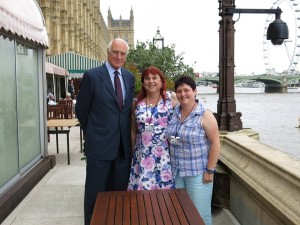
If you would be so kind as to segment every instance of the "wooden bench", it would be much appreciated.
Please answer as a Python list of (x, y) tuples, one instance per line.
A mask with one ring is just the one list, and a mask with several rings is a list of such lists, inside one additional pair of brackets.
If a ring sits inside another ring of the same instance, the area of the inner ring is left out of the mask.
[(130, 191), (108, 192), (100, 192), (98, 193), (92, 218), (91, 225), (168, 225), (170, 224), (175, 225), (205, 225), (200, 215), (187, 193), (185, 189), (176, 189), (174, 190), (162, 190), (140, 191)]

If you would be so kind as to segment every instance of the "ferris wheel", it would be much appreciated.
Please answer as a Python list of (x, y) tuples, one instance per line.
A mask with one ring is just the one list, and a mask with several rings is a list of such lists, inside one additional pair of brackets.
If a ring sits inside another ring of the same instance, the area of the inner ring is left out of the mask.
[(286, 22), (289, 28), (289, 39), (285, 40), (281, 46), (275, 46), (270, 43), (271, 42), (266, 40), (267, 32), (268, 27), (271, 22), (275, 20), (275, 14), (268, 14), (264, 28), (263, 51), (264, 62), (266, 67), (266, 73), (272, 75), (281, 74), (285, 74), (292, 75), (299, 72), (298, 65), (298, 60), (300, 56), (300, 5), (298, 4), (298, 0), (277, 0), (272, 5), (271, 9), (275, 9), (279, 7), (283, 12), (281, 15), (281, 19)]

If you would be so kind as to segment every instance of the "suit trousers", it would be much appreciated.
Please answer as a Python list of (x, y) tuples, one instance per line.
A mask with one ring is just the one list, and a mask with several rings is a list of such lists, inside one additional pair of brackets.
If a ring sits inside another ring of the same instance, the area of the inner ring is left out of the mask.
[(90, 224), (98, 192), (113, 191), (123, 191), (127, 190), (129, 176), (130, 164), (131, 159), (125, 158), (122, 153), (124, 149), (120, 149), (118, 154), (114, 160), (96, 160), (87, 158), (86, 173), (85, 191), (84, 202), (84, 209), (85, 225), (89, 225)]

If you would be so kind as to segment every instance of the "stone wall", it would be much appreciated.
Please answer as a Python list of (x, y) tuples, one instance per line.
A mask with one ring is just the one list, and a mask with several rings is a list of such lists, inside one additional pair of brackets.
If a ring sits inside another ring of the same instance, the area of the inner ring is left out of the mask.
[(89, 57), (89, 58), (96, 59), (100, 61), (106, 60), (107, 56), (107, 52), (106, 51), (110, 38), (109, 32), (107, 27), (100, 12), (100, 0), (38, 0), (37, 1), (44, 15), (49, 41), (49, 48), (47, 51), (47, 56), (57, 55), (66, 52), (72, 52)]
[(244, 225), (257, 224), (255, 225), (266, 224), (278, 225), (287, 224), (300, 224), (300, 161), (280, 151), (258, 141), (258, 133), (248, 129), (241, 130), (243, 131), (229, 132), (221, 135), (221, 150), (220, 161), (225, 165), (229, 172), (230, 180), (230, 210), (237, 220)]

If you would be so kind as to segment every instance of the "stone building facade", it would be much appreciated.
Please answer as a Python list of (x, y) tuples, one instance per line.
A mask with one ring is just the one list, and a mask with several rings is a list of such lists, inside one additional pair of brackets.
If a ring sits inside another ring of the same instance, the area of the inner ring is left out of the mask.
[(106, 50), (109, 42), (113, 37), (122, 37), (127, 40), (129, 45), (132, 47), (134, 42), (133, 36), (134, 34), (133, 25), (133, 13), (132, 8), (130, 14), (130, 20), (112, 20), (111, 11), (108, 12), (110, 19), (107, 27), (100, 11), (100, 0), (37, 0), (37, 1), (44, 15), (49, 41), (49, 49), (47, 49), (47, 57), (61, 54), (67, 52), (71, 52), (85, 56), (95, 60), (103, 61), (107, 59), (107, 54)]
[(133, 11), (131, 8), (130, 13), (130, 19), (128, 20), (123, 20), (121, 14), (119, 19), (114, 19), (113, 20), (112, 15), (110, 8), (108, 11), (108, 15), (107, 19), (108, 23), (108, 28), (110, 35), (111, 38), (114, 38), (119, 37), (124, 39), (128, 43), (130, 48), (133, 48), (134, 46), (134, 18)]

